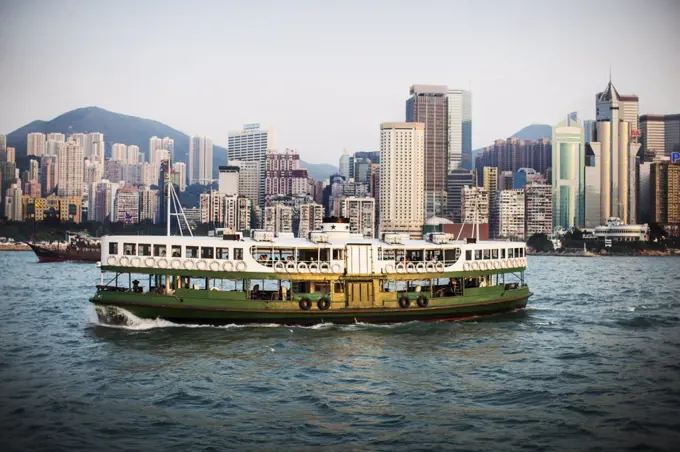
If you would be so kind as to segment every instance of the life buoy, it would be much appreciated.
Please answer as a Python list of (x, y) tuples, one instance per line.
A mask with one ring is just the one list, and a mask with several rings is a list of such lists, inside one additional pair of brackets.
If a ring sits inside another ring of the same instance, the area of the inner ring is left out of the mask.
[(399, 301), (398, 302), (400, 307), (405, 309), (409, 307), (411, 303), (410, 299), (408, 297), (406, 294), (403, 294), (399, 299)]
[(519, 267), (520, 265), (520, 261), (517, 257), (515, 260), (514, 258), (514, 265), (515, 267)]
[(290, 261), (286, 263), (285, 268), (288, 273), (294, 273), (296, 270), (296, 266), (295, 262), (291, 261)]
[(232, 262), (231, 261), (227, 261), (223, 263), (222, 267), (224, 271), (229, 272), (233, 271), (234, 267)]
[(147, 257), (144, 261), (145, 266), (148, 267), (153, 267), (155, 263), (155, 260), (151, 257)]
[(183, 265), (185, 269), (190, 270), (192, 270), (195, 266), (194, 262), (191, 260), (186, 260)]
[(479, 263), (479, 269), (483, 271), (486, 270), (486, 262), (483, 262), (483, 261)]
[(318, 273), (319, 271), (319, 265), (316, 263), (311, 263), (309, 266), (309, 272), (314, 273)]
[(475, 271), (479, 270), (480, 267), (478, 262), (477, 261), (473, 261), (471, 265), (472, 270)]
[(139, 267), (141, 264), (141, 260), (140, 258), (135, 256), (136, 257), (131, 258), (130, 263), (131, 266), (135, 267)]
[(501, 262), (501, 267), (505, 269), (509, 268), (508, 267), (508, 262), (505, 260)]
[(306, 297), (303, 297), (299, 302), (299, 306), (302, 310), (306, 311), (310, 309), (312, 304), (310, 299)]
[(120, 266), (126, 266), (130, 263), (130, 259), (126, 256), (124, 256), (120, 258), (119, 263)]
[(161, 269), (167, 268), (168, 264), (168, 261), (164, 258), (162, 258), (158, 260), (156, 264), (158, 268), (163, 268)]
[(495, 261), (494, 264), (494, 268), (496, 269), (500, 269), (500, 261)]
[(394, 271), (394, 265), (392, 264), (386, 264), (384, 268), (386, 273), (393, 273)]
[(285, 265), (283, 262), (279, 261), (274, 264), (274, 270), (278, 272), (284, 272), (285, 270)]
[(330, 265), (327, 263), (321, 263), (319, 268), (322, 273), (328, 273), (330, 270)]
[(400, 262), (396, 266), (396, 272), (399, 273), (404, 273), (405, 269), (405, 268), (404, 264)]
[(180, 269), (182, 265), (181, 261), (178, 259), (173, 259), (170, 264), (172, 269)]
[(199, 270), (206, 270), (207, 266), (207, 262), (204, 260), (199, 260), (196, 264), (196, 268)]
[(420, 273), (424, 273), (426, 269), (426, 267), (424, 263), (423, 262), (419, 262), (416, 266), (416, 271)]
[(245, 262), (241, 261), (239, 261), (235, 266), (236, 271), (237, 271), (241, 272), (246, 270), (247, 266)]
[(116, 257), (114, 256), (109, 256), (107, 259), (107, 264), (110, 265), (116, 265), (117, 261)]
[(424, 295), (420, 295), (417, 300), (417, 303), (419, 307), (424, 308), (428, 306), (429, 302), (428, 298)]
[(415, 265), (411, 262), (409, 262), (406, 267), (407, 271), (408, 272), (410, 273), (415, 272)]
[(220, 262), (212, 261), (209, 266), (211, 271), (219, 271), (220, 266), (219, 263)]
[(427, 271), (430, 272), (434, 272), (436, 271), (436, 267), (435, 263), (428, 263), (427, 266)]
[(341, 273), (342, 269), (340, 265), (341, 264), (335, 263), (333, 265), (332, 263), (331, 269), (333, 273)]
[(325, 310), (329, 309), (331, 303), (329, 299), (326, 297), (322, 297), (322, 298), (318, 300), (317, 305), (318, 309), (321, 310)]
[(463, 265), (463, 269), (466, 271), (469, 271), (471, 268), (471, 264), (469, 262), (465, 262)]
[(435, 265), (437, 271), (439, 272), (443, 272), (445, 268), (444, 264), (441, 262), (437, 262)]
[(304, 262), (298, 263), (297, 270), (302, 273), (306, 273), (308, 271), (308, 267), (306, 263)]

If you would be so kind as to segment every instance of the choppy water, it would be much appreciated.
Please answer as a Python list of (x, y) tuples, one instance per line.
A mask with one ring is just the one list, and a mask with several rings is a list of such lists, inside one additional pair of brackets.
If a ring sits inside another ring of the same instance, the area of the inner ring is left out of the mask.
[(88, 264), (37, 264), (31, 253), (0, 253), (0, 450), (370, 450), (678, 450), (680, 442), (680, 259), (674, 258), (594, 258), (530, 257), (529, 283), (535, 293), (526, 311), (485, 319), (443, 324), (412, 323), (393, 326), (350, 325), (307, 328), (262, 326), (246, 327), (180, 327), (167, 322), (133, 320), (127, 329), (98, 325), (87, 300), (99, 278), (96, 267)]

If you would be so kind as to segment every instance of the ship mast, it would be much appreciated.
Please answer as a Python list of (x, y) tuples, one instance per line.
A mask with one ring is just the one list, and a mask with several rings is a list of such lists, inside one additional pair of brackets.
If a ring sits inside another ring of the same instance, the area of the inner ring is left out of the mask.
[[(192, 231), (180, 202), (179, 198), (173, 184), (170, 181), (170, 173), (168, 172), (165, 176), (167, 213), (167, 236), (171, 236), (171, 217), (174, 216), (177, 218), (178, 228), (181, 236), (184, 236), (183, 223), (186, 227), (189, 236), (193, 236)], [(174, 206), (174, 212), (173, 214), (171, 207)]]

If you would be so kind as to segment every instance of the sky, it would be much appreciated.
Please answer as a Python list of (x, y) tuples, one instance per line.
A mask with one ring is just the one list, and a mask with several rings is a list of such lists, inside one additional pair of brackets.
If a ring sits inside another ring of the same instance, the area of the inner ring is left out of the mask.
[(439, 84), (472, 91), (473, 148), (483, 147), (532, 123), (555, 123), (574, 110), (584, 119), (595, 118), (595, 94), (607, 86), (611, 66), (613, 82), (619, 93), (640, 95), (640, 114), (680, 113), (680, 26), (680, 1), (669, 0), (528, 1), (385, 0), (303, 1), (258, 0), (244, 1), (163, 0), (71, 1), (0, 0), (0, 133), (8, 133), (35, 119), (49, 120), (71, 109), (93, 105), (121, 113), (158, 120), (191, 135), (205, 135), (226, 148), (228, 133), (247, 123), (259, 123), (276, 131), (277, 149), (296, 149), (306, 162), (335, 164), (345, 148), (350, 152), (378, 149), (380, 122), (405, 120), (405, 104), (411, 84)]

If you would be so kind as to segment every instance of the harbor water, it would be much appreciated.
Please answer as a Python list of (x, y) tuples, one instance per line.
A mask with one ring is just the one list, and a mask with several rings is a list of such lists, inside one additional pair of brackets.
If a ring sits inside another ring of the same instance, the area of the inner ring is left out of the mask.
[(534, 294), (526, 311), (453, 323), (413, 323), (383, 326), (368, 325), (297, 327), (265, 325), (242, 327), (179, 326), (165, 321), (130, 318), (127, 327), (100, 325), (88, 301), (100, 279), (96, 265), (69, 263), (39, 264), (31, 252), (0, 252), (0, 445), (2, 451), (209, 450), (506, 450), (679, 450), (680, 435), (680, 258), (530, 257), (527, 279)]

